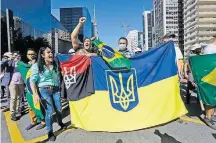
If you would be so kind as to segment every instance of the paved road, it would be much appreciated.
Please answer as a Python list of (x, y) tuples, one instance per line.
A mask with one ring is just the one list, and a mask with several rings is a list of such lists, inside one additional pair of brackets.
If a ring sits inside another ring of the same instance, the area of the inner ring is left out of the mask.
[[(70, 127), (68, 130), (61, 132), (57, 132), (58, 136), (57, 137), (56, 143), (181, 143), (216, 143), (216, 131), (209, 128), (204, 124), (200, 121), (198, 117), (201, 113), (199, 105), (194, 100), (191, 104), (187, 106), (189, 113), (188, 115), (170, 123), (160, 126), (148, 129), (146, 129), (130, 132), (118, 133), (96, 132), (89, 132), (79, 129), (74, 129)], [(46, 131), (45, 129), (38, 131), (34, 128), (29, 131), (25, 131), (26, 126), (30, 123), (28, 114), (24, 115), (21, 119), (16, 122), (11, 121), (10, 118), (9, 112), (1, 113), (1, 143), (22, 143), (26, 142), (30, 143), (37, 142), (46, 142)], [(68, 109), (65, 109), (64, 122), (70, 125), (70, 118)], [(54, 131), (58, 131), (59, 128), (56, 122), (54, 125)]]

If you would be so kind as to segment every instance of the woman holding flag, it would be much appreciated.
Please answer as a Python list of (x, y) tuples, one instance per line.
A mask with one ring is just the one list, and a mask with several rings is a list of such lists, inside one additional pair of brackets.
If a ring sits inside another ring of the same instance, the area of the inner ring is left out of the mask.
[[(57, 65), (53, 58), (53, 54), (51, 48), (47, 47), (43, 47), (39, 49), (38, 60), (32, 67), (32, 72), (30, 80), (31, 82), (31, 86), (36, 103), (33, 104), (37, 105), (39, 101), (39, 98), (45, 110), (46, 115), (45, 116), (45, 121), (47, 126), (48, 136), (48, 140), (51, 141), (55, 141), (56, 137), (54, 136), (53, 131), (52, 123), (53, 123), (52, 119), (53, 109), (55, 110), (58, 121), (58, 123), (61, 128), (62, 129), (66, 129), (66, 125), (62, 123), (62, 111), (60, 97), (59, 70), (58, 72)], [(38, 92), (37, 87), (38, 85), (39, 90), (39, 94)]]

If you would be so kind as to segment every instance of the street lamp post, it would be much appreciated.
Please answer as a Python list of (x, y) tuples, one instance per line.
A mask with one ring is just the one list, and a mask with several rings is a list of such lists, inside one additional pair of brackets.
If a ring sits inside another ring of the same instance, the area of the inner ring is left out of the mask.
[(122, 27), (123, 28), (125, 33), (125, 37), (127, 37), (127, 28), (131, 25), (127, 24), (124, 24), (123, 22)]

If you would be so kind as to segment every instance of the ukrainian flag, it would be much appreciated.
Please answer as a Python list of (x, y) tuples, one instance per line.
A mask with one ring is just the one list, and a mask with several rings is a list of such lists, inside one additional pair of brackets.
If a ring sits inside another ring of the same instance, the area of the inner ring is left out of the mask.
[(173, 42), (168, 42), (157, 48), (152, 49), (131, 59), (131, 69), (127, 69), (113, 70), (108, 67), (103, 59), (99, 57), (91, 57), (91, 61), (93, 73), (94, 85), (95, 93), (75, 101), (69, 101), (70, 106), (71, 120), (74, 126), (89, 131), (100, 131), (117, 132), (137, 130), (150, 127), (169, 122), (187, 113), (187, 111), (181, 98), (177, 73), (177, 67), (175, 61), (175, 50)]

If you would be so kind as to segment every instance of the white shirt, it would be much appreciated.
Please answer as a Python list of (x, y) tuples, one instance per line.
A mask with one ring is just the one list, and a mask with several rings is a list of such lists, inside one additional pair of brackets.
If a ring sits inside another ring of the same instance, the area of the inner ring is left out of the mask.
[(210, 44), (204, 48), (203, 54), (212, 54), (216, 53), (216, 45), (214, 44)]
[(176, 57), (176, 61), (177, 61), (184, 58), (183, 57), (183, 56), (181, 51), (179, 47), (175, 46)]

